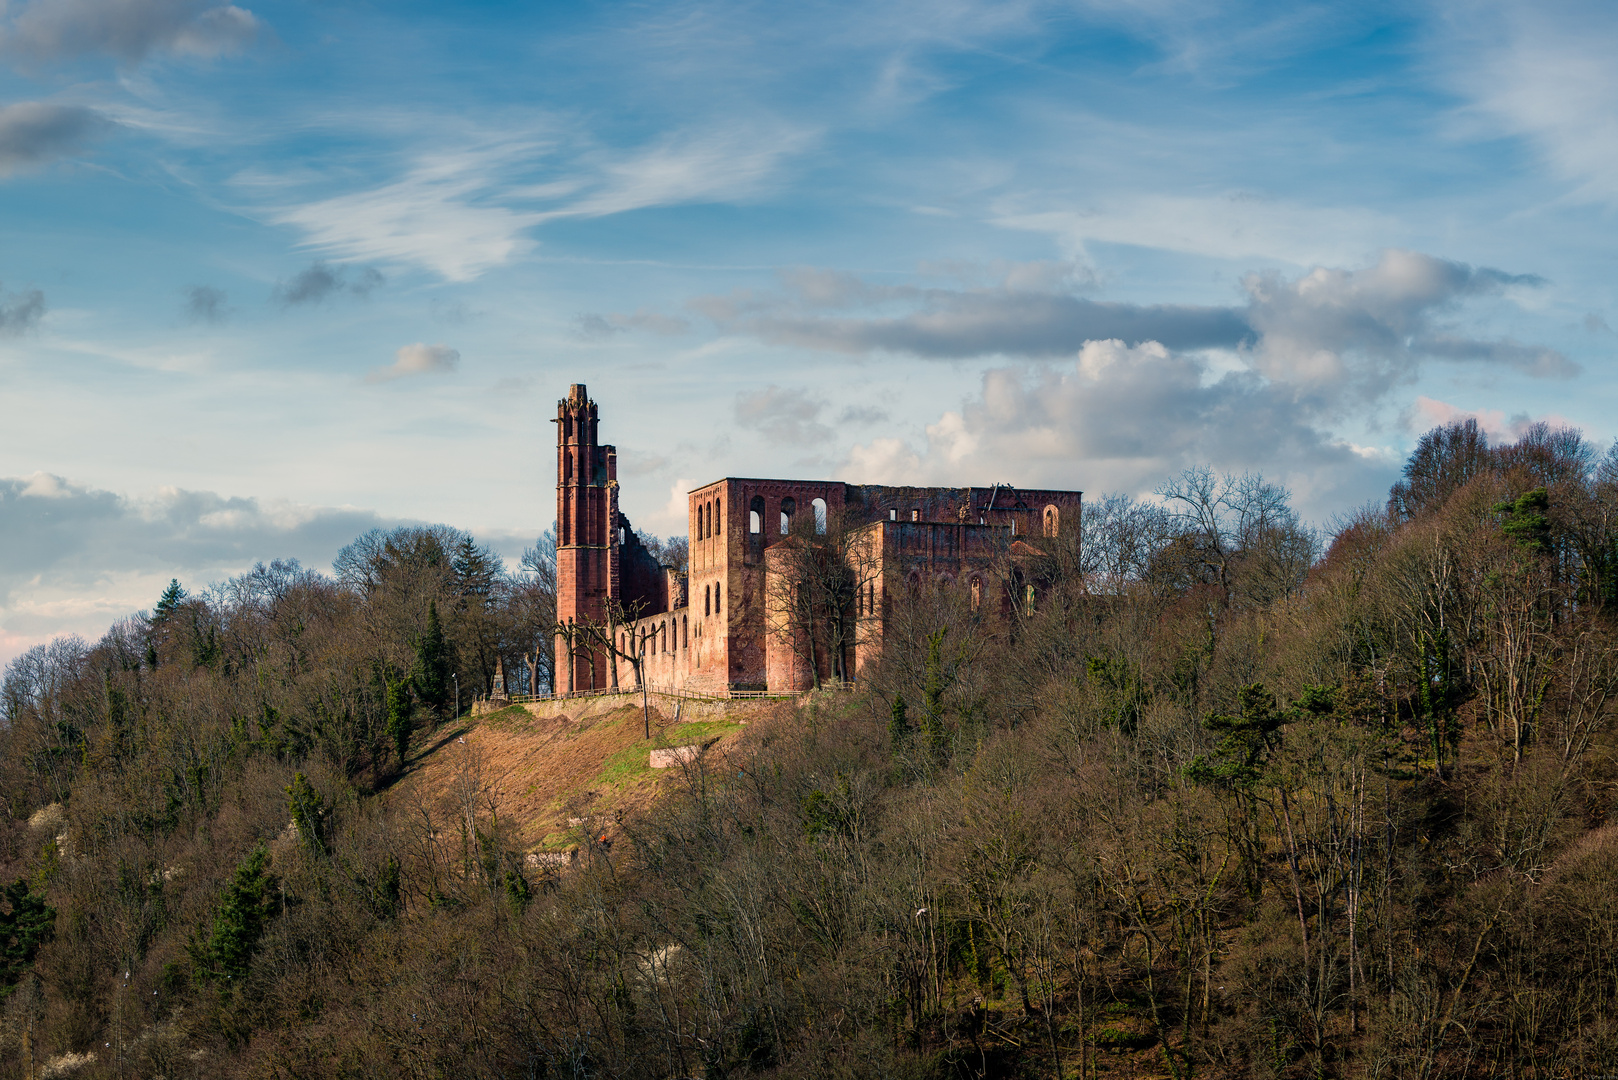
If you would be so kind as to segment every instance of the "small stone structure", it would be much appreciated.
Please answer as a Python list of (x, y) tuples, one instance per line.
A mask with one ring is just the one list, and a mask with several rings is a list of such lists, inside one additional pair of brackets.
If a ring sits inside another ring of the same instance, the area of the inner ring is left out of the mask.
[(695, 760), (704, 748), (700, 745), (685, 745), (674, 747), (650, 750), (649, 767), (655, 769), (662, 769), (674, 767)]

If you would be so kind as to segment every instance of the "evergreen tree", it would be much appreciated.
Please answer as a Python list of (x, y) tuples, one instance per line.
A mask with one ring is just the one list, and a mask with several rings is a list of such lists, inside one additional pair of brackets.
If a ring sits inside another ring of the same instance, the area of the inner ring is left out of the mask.
[(418, 698), (440, 713), (448, 701), (450, 676), (449, 651), (435, 601), (429, 601), (427, 631), (417, 640), (415, 681)]
[(170, 583), (163, 593), (153, 611), (150, 622), (154, 625), (166, 622), (180, 604), (186, 599), (188, 595), (175, 578)]
[(54, 930), (55, 910), (46, 904), (42, 896), (31, 893), (27, 880), (18, 879), (15, 883), (0, 890), (0, 897), (10, 910), (0, 912), (0, 1000), (9, 995), (31, 964), (40, 946), (50, 939)]
[(268, 849), (260, 842), (239, 867), (215, 911), (211, 934), (202, 954), (204, 978), (220, 975), (234, 979), (247, 973), (272, 909), (273, 876), (267, 871)]
[(1274, 696), (1262, 684), (1251, 684), (1241, 690), (1239, 696), (1240, 712), (1235, 715), (1215, 714), (1207, 716), (1203, 726), (1220, 737), (1212, 753), (1198, 756), (1184, 771), (1196, 782), (1222, 787), (1241, 789), (1251, 788), (1260, 778), (1263, 764), (1278, 740), (1278, 731), (1290, 718), (1278, 710)]
[(412, 712), (407, 685), (402, 681), (386, 677), (386, 731), (396, 750), (402, 768), (406, 760), (413, 728)]
[(1549, 553), (1551, 546), (1551, 523), (1548, 515), (1549, 497), (1547, 489), (1542, 487), (1527, 492), (1515, 500), (1502, 501), (1491, 509), (1502, 516), (1502, 531), (1522, 548), (1534, 554)]

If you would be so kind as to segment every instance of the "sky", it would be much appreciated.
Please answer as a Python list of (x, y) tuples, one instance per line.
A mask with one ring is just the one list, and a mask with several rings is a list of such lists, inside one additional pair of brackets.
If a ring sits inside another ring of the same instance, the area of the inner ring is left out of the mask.
[(363, 4), (188, 0), (0, 0), (0, 662), (60, 633), (88, 636), (154, 602), (172, 576), (194, 592), (274, 557), (325, 570), (340, 547), (368, 528), (436, 521), (468, 530), (513, 560), (554, 519), (554, 407), (573, 382), (586, 383), (619, 454), (622, 508), (643, 531), (684, 533), (686, 490), (726, 475), (1067, 488), (1146, 495), (1189, 466), (1264, 473), (1321, 527), (1385, 493), (1421, 431), (1471, 415), (1499, 442), (1537, 420), (1576, 426), (1603, 449), (1618, 435), (1618, 297), (1612, 272), (1618, 175), (1618, 10), (1612, 4), (1069, 2)]

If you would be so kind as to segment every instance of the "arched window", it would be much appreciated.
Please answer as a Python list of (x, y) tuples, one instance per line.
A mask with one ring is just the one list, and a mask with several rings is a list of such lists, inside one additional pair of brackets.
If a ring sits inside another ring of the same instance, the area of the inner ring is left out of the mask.
[(867, 585), (867, 610), (868, 614), (875, 614), (875, 585), (874, 581)]
[(680, 636), (681, 640), (681, 649), (689, 649), (689, 625), (687, 616), (682, 616)]
[(981, 578), (974, 577), (971, 582), (970, 586), (971, 600), (971, 609), (975, 612), (979, 610), (981, 604), (982, 594), (982, 582)]
[(659, 625), (660, 647), (660, 651), (669, 652), (668, 639), (668, 625), (666, 622)]
[(1010, 531), (1010, 535), (1014, 537), (1018, 535), (1018, 518), (1014, 515), (1009, 516)]
[(790, 533), (791, 521), (796, 509), (795, 500), (790, 496), (783, 499), (780, 505), (780, 535), (785, 536)]
[(826, 535), (828, 526), (828, 508), (824, 499), (816, 497), (811, 504), (814, 512), (815, 529), (816, 535)]
[(711, 586), (705, 585), (704, 590), (704, 617), (710, 615), (710, 602)]
[(763, 496), (755, 496), (751, 501), (749, 515), (749, 530), (751, 534), (758, 535), (762, 533), (762, 524), (766, 506)]
[(1059, 509), (1054, 505), (1047, 505), (1044, 509), (1043, 522), (1044, 528), (1043, 533), (1045, 537), (1057, 537), (1059, 530)]
[(714, 588), (714, 612), (716, 616), (722, 612), (721, 591), (721, 587), (719, 583), (715, 583)]
[(723, 535), (723, 521), (722, 498), (716, 498), (713, 505), (714, 509), (714, 516), (710, 519), (711, 531), (711, 535)]

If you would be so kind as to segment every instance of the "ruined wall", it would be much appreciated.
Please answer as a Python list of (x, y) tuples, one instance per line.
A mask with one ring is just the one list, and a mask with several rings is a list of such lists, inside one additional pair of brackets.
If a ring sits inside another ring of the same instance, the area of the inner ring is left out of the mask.
[[(1008, 585), (993, 575), (997, 559), (1004, 564), (1017, 538), (1066, 533), (1079, 525), (1081, 492), (1011, 487), (913, 487), (729, 477), (694, 490), (688, 497), (689, 570), (684, 578), (657, 564), (617, 508), (616, 449), (597, 443), (597, 413), (581, 384), (558, 404), (558, 619), (604, 622), (609, 599), (642, 616), (617, 631), (622, 648), (644, 645), (647, 680), (658, 687), (717, 693), (730, 689), (801, 689), (807, 670), (770, 643), (768, 553), (797, 527), (813, 522), (869, 526), (856, 556), (858, 630), (853, 659), (855, 675), (879, 655), (884, 621), (895, 589), (914, 582), (958, 582), (998, 604)], [(569, 665), (559, 638), (557, 689), (606, 688), (613, 679), (608, 655), (582, 656)], [(617, 684), (627, 689), (635, 680), (629, 664), (617, 662)]]

